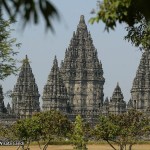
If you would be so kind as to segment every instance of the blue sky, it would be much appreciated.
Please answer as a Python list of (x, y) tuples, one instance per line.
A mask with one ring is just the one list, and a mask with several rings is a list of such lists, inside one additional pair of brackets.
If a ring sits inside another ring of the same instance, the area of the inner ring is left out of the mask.
[[(65, 49), (68, 48), (71, 39), (74, 31), (75, 31), (79, 21), (80, 15), (84, 15), (87, 25), (88, 29), (91, 33), (92, 39), (93, 37), (93, 42), (98, 52), (98, 56), (102, 63), (103, 67), (104, 75), (105, 79), (104, 90), (104, 97), (111, 97), (114, 89), (118, 81), (124, 96), (124, 100), (128, 101), (130, 98), (130, 92), (135, 74), (140, 61), (141, 53), (139, 50), (123, 39), (124, 35), (126, 35), (125, 28), (124, 30), (125, 25), (118, 25), (115, 31), (104, 32), (104, 24), (101, 22), (97, 24), (91, 25), (87, 22), (92, 16), (89, 12), (94, 8), (96, 8), (96, 4), (97, 0), (75, 0), (77, 1), (69, 0), (62, 0), (64, 1), (56, 0), (52, 0), (53, 4), (55, 5), (59, 12), (61, 16), (61, 21), (54, 20), (53, 25), (55, 30), (55, 34), (45, 31), (45, 26), (42, 19), (40, 24), (36, 26), (32, 24), (27, 25), (23, 31), (21, 27), (22, 20), (18, 18), (17, 23), (13, 27), (16, 31), (11, 35), (17, 38), (18, 42), (22, 42), (22, 46), (17, 57), (21, 61), (25, 56), (27, 54), (30, 60), (33, 73), (34, 73), (37, 85), (38, 85), (39, 91), (42, 97), (43, 89), (44, 85), (46, 84), (48, 75), (51, 69), (53, 60), (55, 55), (57, 56), (59, 63), (64, 59)], [(8, 90), (12, 90), (17, 80), (17, 76), (11, 76), (2, 82), (4, 94)], [(5, 103), (11, 100), (9, 99), (5, 98)], [(40, 96), (40, 104), (42, 102)]]

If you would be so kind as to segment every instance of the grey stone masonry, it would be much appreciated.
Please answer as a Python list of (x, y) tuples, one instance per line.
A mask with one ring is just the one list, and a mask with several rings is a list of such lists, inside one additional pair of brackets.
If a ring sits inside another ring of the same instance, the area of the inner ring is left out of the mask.
[(23, 61), (23, 66), (22, 64), (21, 70), (18, 77), (16, 85), (14, 87), (12, 94), (12, 113), (16, 114), (17, 115), (21, 118), (25, 118), (33, 116), (31, 115), (33, 114), (40, 111), (39, 98), (40, 96), (37, 85), (35, 81), (34, 74), (33, 76), (32, 70), (30, 66), (30, 65), (27, 55), (26, 57)]
[(7, 111), (6, 106), (5, 108), (4, 102), (3, 89), (1, 85), (0, 86), (0, 114), (6, 113)]
[(115, 87), (111, 100), (110, 98), (109, 107), (109, 113), (112, 113), (117, 114), (126, 112), (126, 102), (122, 99), (124, 99), (121, 89), (119, 85), (119, 83), (117, 83), (116, 89)]
[(76, 32), (73, 32), (73, 36), (70, 42), (69, 46), (66, 50), (65, 55), (65, 57), (61, 64), (60, 71), (68, 93), (69, 97), (69, 101), (71, 108), (72, 111), (80, 113), (83, 112), (90, 111), (90, 112), (94, 111), (98, 112), (101, 108), (103, 104), (103, 98), (104, 94), (103, 91), (103, 87), (105, 80), (103, 76), (103, 70), (102, 65), (98, 58), (97, 51), (93, 44), (93, 41), (90, 34), (87, 29), (83, 15), (81, 15), (80, 19)]
[(9, 111), (11, 111), (11, 106), (9, 105), (7, 105), (7, 108), (5, 107), (4, 102), (3, 90), (1, 84), (0, 87), (0, 124), (6, 125), (10, 125), (16, 121), (18, 119), (16, 115), (12, 114), (13, 113)]
[(129, 110), (131, 106), (132, 107), (138, 110), (145, 112), (145, 111), (149, 111), (150, 107), (150, 50), (145, 50), (140, 61), (140, 63), (137, 70), (136, 75), (134, 79), (133, 84), (131, 91), (131, 98), (130, 105), (128, 107)]
[(8, 102), (7, 106), (6, 110), (7, 108), (7, 113), (10, 114), (12, 113), (11, 107), (9, 103)]
[(102, 112), (105, 116), (106, 115), (109, 113), (109, 100), (107, 96), (106, 98), (103, 105)]
[(43, 98), (43, 107), (42, 105), (43, 111), (55, 109), (55, 110), (59, 110), (65, 112), (67, 111), (69, 106), (67, 102), (68, 102), (68, 97), (67, 90), (63, 82), (63, 80), (60, 74), (57, 60), (56, 55), (53, 62), (53, 66), (49, 75), (48, 78), (46, 85), (44, 86), (43, 95), (42, 100)]

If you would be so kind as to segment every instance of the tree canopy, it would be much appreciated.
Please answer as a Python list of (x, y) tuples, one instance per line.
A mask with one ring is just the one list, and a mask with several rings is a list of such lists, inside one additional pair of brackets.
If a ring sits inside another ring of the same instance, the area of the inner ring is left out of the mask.
[(3, 17), (1, 13), (1, 10), (0, 12), (0, 80), (2, 80), (6, 78), (8, 76), (12, 74), (17, 74), (15, 73), (19, 70), (18, 69), (16, 66), (17, 60), (15, 58), (15, 54), (16, 56), (18, 52), (14, 50), (15, 48), (20, 46), (21, 45), (16, 43), (16, 39), (15, 38), (11, 38), (11, 34), (13, 30), (10, 27), (11, 24), (14, 23), (14, 20), (11, 19), (7, 20), (3, 19)]
[(96, 4), (98, 4), (98, 9), (92, 12), (96, 13), (95, 14), (95, 16), (90, 19), (90, 23), (94, 24), (93, 23), (101, 21), (105, 24), (105, 28), (108, 32), (111, 28), (113, 30), (116, 28), (117, 22), (120, 23), (126, 23), (127, 27), (126, 29), (128, 32), (127, 36), (124, 38), (131, 42), (134, 46), (140, 47), (141, 50), (150, 48), (150, 37), (149, 35), (150, 31), (149, 27), (150, 15), (150, 11), (149, 7), (150, 5), (150, 1), (148, 0), (103, 0), (102, 2), (100, 1)]
[(5, 0), (1, 0), (0, 3), (0, 7), (1, 9), (6, 11), (10, 17), (13, 17), (16, 21), (17, 16), (18, 16), (23, 19), (24, 23), (24, 25), (29, 22), (32, 21), (36, 24), (38, 24), (40, 21), (40, 15), (43, 18), (47, 28), (52, 29), (50, 30), (54, 31), (52, 23), (52, 19), (55, 18), (60, 19), (58, 11), (52, 3), (48, 0), (10, 0), (12, 1)]
[[(19, 120), (11, 126), (7, 127), (0, 124), (0, 138), (2, 137), (5, 139), (22, 141), (26, 145), (19, 145), (19, 147), (22, 146), (22, 149), (29, 148), (31, 142), (38, 142), (40, 149), (46, 150), (51, 141), (57, 141), (69, 139), (72, 144), (74, 145), (74, 149), (86, 150), (87, 149), (86, 145), (88, 141), (92, 140), (96, 141), (97, 140), (103, 140), (107, 142), (114, 150), (118, 150), (118, 145), (120, 150), (132, 150), (132, 146), (136, 144), (140, 141), (144, 139), (149, 139), (150, 127), (150, 119), (144, 114), (135, 110), (131, 110), (126, 113), (117, 115), (111, 114), (107, 116), (103, 116), (101, 115), (98, 121), (94, 126), (92, 126), (82, 119), (80, 115), (76, 116), (75, 122), (70, 122), (66, 117), (59, 112), (54, 110), (50, 111), (42, 112), (34, 114), (31, 118), (21, 119)], [(45, 144), (42, 147), (41, 144)]]
[(128, 112), (127, 113), (115, 115), (111, 114), (107, 116), (101, 116), (99, 121), (94, 130), (94, 134), (93, 134), (97, 140), (101, 139), (106, 141), (114, 150), (118, 150), (117, 149), (114, 145), (115, 144), (119, 145), (120, 150), (127, 150), (127, 144), (128, 146), (128, 150), (131, 150), (133, 145), (135, 144), (139, 141), (145, 136), (146, 136), (149, 131), (149, 119), (144, 115), (142, 113), (135, 110), (132, 110)]
[(73, 146), (74, 144), (74, 149), (81, 150), (85, 150), (87, 149), (86, 144), (88, 140), (87, 141), (86, 135), (87, 133), (85, 131), (85, 123), (83, 123), (83, 120), (81, 116), (79, 114), (78, 117), (77, 115), (74, 123), (73, 134), (71, 135), (71, 139)]
[[(95, 16), (90, 19), (90, 23), (92, 23), (101, 21), (105, 24), (105, 28), (108, 32), (111, 28), (112, 29), (114, 30), (117, 24), (117, 22), (121, 23), (125, 23), (127, 24), (127, 28), (126, 29), (128, 32), (127, 36), (125, 36), (125, 39), (131, 42), (134, 46), (139, 47), (140, 47), (141, 50), (145, 49), (149, 49), (150, 45), (149, 28), (150, 12), (149, 8), (150, 2), (149, 0), (104, 0), (102, 1), (98, 1), (97, 5), (98, 9), (91, 12), (95, 12)], [(37, 25), (40, 21), (40, 15), (43, 18), (47, 28), (52, 29), (50, 30), (54, 31), (52, 23), (52, 19), (55, 18), (60, 19), (60, 15), (58, 11), (54, 5), (48, 0), (13, 0), (9, 1), (5, 0), (1, 0), (3, 1), (0, 1), (0, 8), (8, 13), (10, 17), (16, 18), (18, 16), (23, 19), (24, 23), (24, 25), (29, 22), (32, 21)]]
[(30, 118), (18, 120), (13, 126), (14, 134), (18, 139), (19, 140), (23, 140), (27, 147), (27, 148), (29, 147), (31, 142), (33, 141), (37, 141), (39, 145), (40, 149), (42, 149), (41, 144), (40, 146), (40, 141), (43, 141), (45, 145), (44, 144), (43, 150), (46, 150), (51, 140), (63, 138), (66, 138), (70, 132), (72, 127), (71, 123), (70, 122), (67, 118), (67, 117), (61, 114), (60, 112), (56, 111), (52, 111), (41, 112), (36, 114)]
[(148, 21), (150, 20), (150, 8), (149, 10), (150, 1), (148, 0), (104, 0), (101, 2), (102, 1), (98, 1), (98, 11), (96, 12), (96, 16), (92, 18), (91, 18), (90, 22), (92, 23), (101, 21), (105, 23), (106, 26), (105, 27), (107, 30), (116, 28), (115, 27), (117, 22), (121, 23), (125, 22), (129, 26), (133, 26), (138, 23), (142, 21), (140, 20), (143, 20), (143, 16), (147, 22)]

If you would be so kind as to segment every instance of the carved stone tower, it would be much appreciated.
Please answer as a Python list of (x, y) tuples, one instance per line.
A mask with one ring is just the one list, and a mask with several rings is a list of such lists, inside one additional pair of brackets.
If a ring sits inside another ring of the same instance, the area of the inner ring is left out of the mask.
[(2, 86), (0, 84), (0, 114), (5, 113), (7, 112), (6, 108), (4, 104), (4, 99)]
[(150, 107), (150, 51), (148, 50), (146, 50), (143, 54), (141, 59), (140, 62), (138, 69), (136, 73), (136, 77), (134, 78), (133, 85), (131, 91), (131, 100), (133, 108), (134, 108), (141, 111), (147, 111)]
[(109, 112), (112, 113), (117, 114), (126, 112), (126, 102), (122, 99), (124, 99), (121, 89), (119, 85), (119, 83), (117, 83), (116, 89), (115, 87), (111, 100), (110, 98), (109, 107)]
[(26, 55), (26, 57), (23, 61), (23, 66), (22, 64), (21, 70), (18, 77), (16, 85), (14, 87), (12, 95), (12, 112), (15, 114), (20, 116), (20, 118), (22, 118), (31, 117), (35, 112), (39, 112), (40, 110), (39, 101), (40, 93), (39, 95), (37, 84), (35, 83), (35, 79), (30, 66), (29, 61), (27, 57)]
[(63, 82), (63, 80), (60, 74), (58, 64), (56, 57), (55, 58), (53, 62), (53, 66), (50, 73), (48, 77), (47, 83), (44, 87), (43, 95), (42, 100), (43, 98), (43, 106), (42, 106), (44, 111), (49, 110), (56, 109), (54, 110), (59, 110), (65, 112), (66, 112), (68, 107), (69, 107), (67, 103), (68, 99), (67, 90)]
[(105, 80), (103, 76), (103, 72), (102, 65), (98, 58), (97, 53), (97, 51), (94, 46), (93, 43), (91, 36), (87, 29), (85, 22), (83, 14), (80, 18), (79, 24), (78, 24), (76, 32), (74, 32), (68, 48), (65, 53), (65, 57), (64, 60), (61, 65), (60, 71), (67, 89), (69, 97), (69, 99), (72, 110), (80, 113), (81, 112), (91, 111), (96, 110), (94, 111), (100, 110), (102, 105), (103, 105), (103, 87)]
[(102, 113), (105, 115), (107, 115), (109, 112), (109, 100), (107, 96), (106, 98), (103, 105)]
[(6, 110), (7, 108), (7, 113), (10, 114), (12, 113), (10, 104), (8, 102), (7, 106)]

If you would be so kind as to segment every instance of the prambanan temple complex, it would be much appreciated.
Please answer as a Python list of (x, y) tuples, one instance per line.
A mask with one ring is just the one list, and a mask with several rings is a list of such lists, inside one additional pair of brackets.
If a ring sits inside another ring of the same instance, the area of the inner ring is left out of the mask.
[(103, 75), (103, 71), (102, 64), (98, 57), (96, 48), (94, 47), (91, 35), (87, 28), (85, 23), (84, 16), (81, 16), (76, 32), (73, 32), (73, 36), (70, 41), (70, 43), (65, 53), (65, 57), (59, 66), (56, 56), (53, 61), (53, 65), (48, 76), (47, 82), (43, 88), (42, 101), (42, 108), (40, 108), (40, 104), (39, 99), (40, 96), (34, 75), (27, 56), (24, 60), (18, 78), (11, 95), (12, 101), (11, 105), (8, 103), (7, 107), (5, 107), (2, 87), (0, 85), (0, 121), (5, 123), (17, 120), (17, 119), (30, 117), (37, 112), (41, 111), (54, 110), (58, 110), (67, 115), (69, 119), (74, 120), (75, 116), (79, 114), (85, 119), (93, 122), (95, 118), (102, 114), (106, 115), (110, 113), (118, 114), (123, 113), (131, 109), (136, 109), (145, 113), (149, 113), (150, 109), (150, 51), (145, 51), (142, 56), (139, 66), (137, 70), (136, 75), (133, 81), (133, 85), (131, 89), (131, 98), (127, 103), (124, 99), (124, 97), (118, 82), (114, 90), (111, 98), (106, 98), (104, 101), (104, 95), (103, 88), (105, 83), (105, 79)]

